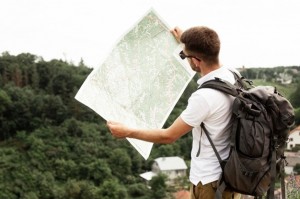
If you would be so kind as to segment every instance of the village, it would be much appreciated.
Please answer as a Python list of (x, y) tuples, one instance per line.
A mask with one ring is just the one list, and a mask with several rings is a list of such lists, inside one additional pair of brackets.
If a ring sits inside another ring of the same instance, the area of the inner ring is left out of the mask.
[[(139, 175), (145, 180), (146, 183), (150, 181), (154, 176), (161, 174), (167, 176), (166, 183), (170, 186), (180, 187), (179, 183), (181, 178), (186, 178), (188, 175), (188, 166), (183, 158), (176, 156), (171, 157), (162, 157), (156, 158), (152, 166), (152, 170)], [(286, 192), (293, 191), (294, 188), (300, 189), (300, 126), (298, 126), (291, 131), (286, 145), (285, 157), (286, 155), (285, 176), (285, 188)], [(177, 199), (189, 199), (190, 194), (186, 187), (176, 192), (174, 197)], [(275, 193), (275, 199), (281, 199), (281, 188), (278, 188)], [(250, 199), (255, 198), (252, 196), (243, 195), (240, 199)]]
[[(286, 143), (285, 158), (285, 162), (286, 162), (284, 170), (285, 175), (284, 179), (285, 183), (285, 189), (286, 195), (291, 195), (296, 194), (292, 192), (296, 192), (298, 195), (298, 191), (300, 188), (300, 126), (295, 125), (290, 129), (290, 133), (288, 139)], [(173, 186), (178, 188), (178, 179), (187, 178), (189, 169), (185, 159), (178, 156), (171, 157), (162, 157), (156, 158), (152, 166), (152, 170), (139, 175), (145, 180), (146, 183), (150, 181), (153, 177), (163, 173), (167, 178), (166, 182), (169, 186)], [(281, 70), (275, 70), (275, 72), (270, 72), (271, 70), (266, 69), (266, 71), (258, 69), (250, 69), (243, 67), (238, 69), (243, 75), (249, 77), (249, 79), (258, 79), (262, 82), (273, 82), (282, 86), (289, 87), (293, 82), (299, 74), (298, 68), (288, 68)], [(188, 188), (184, 187), (173, 195), (177, 199), (188, 199), (190, 195)], [(281, 199), (281, 191), (280, 182), (278, 182), (277, 188), (275, 192), (275, 199)], [(249, 199), (254, 198), (253, 196), (242, 195), (241, 199)]]

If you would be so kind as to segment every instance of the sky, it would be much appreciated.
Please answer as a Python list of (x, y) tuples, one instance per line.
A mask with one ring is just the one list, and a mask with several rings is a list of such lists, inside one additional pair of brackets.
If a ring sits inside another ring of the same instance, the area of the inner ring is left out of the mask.
[(45, 60), (59, 59), (78, 64), (82, 58), (86, 66), (95, 68), (101, 65), (114, 46), (151, 7), (160, 15), (170, 28), (177, 26), (184, 30), (194, 26), (203, 25), (216, 30), (219, 35), (221, 42), (220, 61), (224, 66), (237, 67), (267, 67), (300, 65), (300, 0), (294, 0), (162, 0), (0, 0), (0, 53), (8, 52), (12, 55), (17, 55), (21, 53), (30, 53), (41, 57)]

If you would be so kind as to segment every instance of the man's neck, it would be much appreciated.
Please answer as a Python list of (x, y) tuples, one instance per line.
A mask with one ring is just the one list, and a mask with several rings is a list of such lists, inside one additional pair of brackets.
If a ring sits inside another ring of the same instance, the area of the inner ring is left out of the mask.
[(211, 65), (207, 66), (209, 65), (203, 65), (205, 66), (201, 67), (201, 74), (199, 75), (204, 76), (209, 73), (220, 68), (222, 66), (219, 64), (213, 64), (215, 65)]

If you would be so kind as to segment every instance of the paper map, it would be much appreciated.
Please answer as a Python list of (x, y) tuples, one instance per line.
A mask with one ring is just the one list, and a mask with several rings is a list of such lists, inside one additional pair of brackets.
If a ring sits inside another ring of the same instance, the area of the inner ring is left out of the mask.
[[(186, 63), (181, 60), (178, 54), (181, 49), (178, 43), (170, 32), (170, 29), (157, 14), (152, 8), (145, 16), (134, 25), (132, 29), (124, 35), (114, 47), (104, 62), (97, 68), (95, 68), (85, 81), (74, 98), (92, 109), (106, 120), (110, 120), (120, 122), (128, 125), (132, 127), (145, 128), (162, 128), (172, 110), (182, 94), (187, 85), (195, 74)], [(135, 139), (126, 138), (145, 159), (149, 158), (153, 143), (143, 141)]]

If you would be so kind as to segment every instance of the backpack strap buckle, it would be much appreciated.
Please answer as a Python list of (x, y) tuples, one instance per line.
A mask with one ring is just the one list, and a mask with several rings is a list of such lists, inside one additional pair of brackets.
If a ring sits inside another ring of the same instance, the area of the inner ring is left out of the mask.
[(218, 77), (215, 77), (215, 80), (220, 82), (224, 82), (224, 83), (226, 82), (222, 79)]

